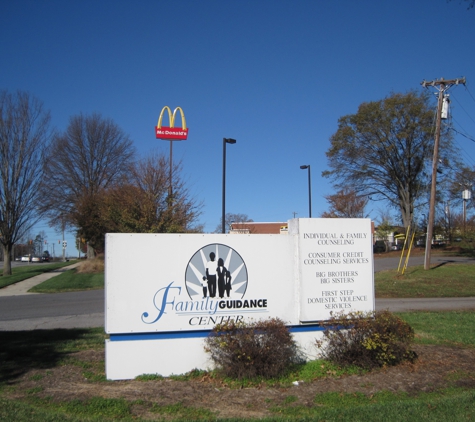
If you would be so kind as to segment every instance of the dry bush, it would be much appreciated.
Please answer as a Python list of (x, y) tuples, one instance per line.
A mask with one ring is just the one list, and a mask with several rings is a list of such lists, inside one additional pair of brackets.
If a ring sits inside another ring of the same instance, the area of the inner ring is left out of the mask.
[(77, 273), (99, 273), (104, 272), (104, 257), (103, 255), (99, 255), (93, 259), (88, 259), (84, 261), (81, 262), (77, 268)]
[(297, 346), (284, 322), (277, 318), (253, 322), (238, 322), (230, 321), (224, 324), (216, 325), (210, 335), (205, 341), (205, 350), (210, 353), (212, 359), (222, 373), (226, 376), (239, 379), (260, 377), (267, 378), (278, 377), (284, 373), (295, 363), (300, 363), (302, 359)]
[(316, 342), (317, 347), (322, 348), (322, 357), (342, 366), (355, 365), (367, 369), (386, 366), (395, 365), (404, 361), (414, 361), (418, 355), (409, 349), (414, 338), (414, 331), (410, 325), (389, 311), (383, 311), (363, 313), (359, 312), (337, 314), (325, 323), (324, 339)]

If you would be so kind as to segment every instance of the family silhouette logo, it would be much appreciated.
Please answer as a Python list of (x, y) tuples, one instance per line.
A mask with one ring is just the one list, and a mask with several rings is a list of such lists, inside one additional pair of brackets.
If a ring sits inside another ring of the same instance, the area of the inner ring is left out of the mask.
[(217, 298), (222, 299), (227, 298), (242, 299), (247, 289), (248, 279), (247, 268), (241, 256), (232, 248), (223, 244), (210, 244), (198, 250), (191, 258), (187, 266), (185, 274), (185, 284), (189, 297), (193, 300), (200, 300), (208, 298)]

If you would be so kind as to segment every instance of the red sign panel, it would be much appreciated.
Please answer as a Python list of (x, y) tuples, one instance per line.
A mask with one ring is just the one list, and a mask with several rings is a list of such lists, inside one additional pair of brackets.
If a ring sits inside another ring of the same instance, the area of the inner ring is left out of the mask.
[(156, 126), (156, 138), (158, 139), (171, 140), (186, 140), (187, 138), (188, 132), (188, 128), (184, 129), (183, 128), (167, 127), (163, 127), (165, 126), (160, 127)]

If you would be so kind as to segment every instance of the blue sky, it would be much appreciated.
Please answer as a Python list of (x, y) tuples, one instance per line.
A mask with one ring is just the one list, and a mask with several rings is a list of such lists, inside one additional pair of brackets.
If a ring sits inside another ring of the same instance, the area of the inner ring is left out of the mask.
[[(189, 130), (188, 141), (173, 143), (173, 158), (183, 162), (183, 175), (193, 196), (204, 205), (200, 220), (207, 232), (215, 230), (221, 215), (222, 137), (237, 139), (237, 144), (227, 146), (226, 211), (246, 214), (255, 221), (286, 221), (294, 216), (308, 217), (308, 194), (307, 173), (298, 166), (311, 164), (312, 186), (312, 213), (314, 218), (329, 208), (323, 196), (334, 193), (332, 185), (320, 175), (327, 167), (326, 152), (340, 116), (356, 112), (362, 102), (381, 99), (392, 93), (423, 89), (420, 84), (424, 80), (467, 77), (467, 88), (458, 85), (450, 90), (455, 128), (475, 139), (475, 9), (467, 10), (467, 2), (439, 0), (360, 0), (296, 0), (242, 0), (112, 1), (0, 0), (0, 89), (25, 90), (41, 99), (51, 112), (54, 128), (65, 130), (72, 115), (96, 112), (113, 119), (133, 140), (140, 157), (157, 150), (169, 154), (169, 142), (155, 139), (154, 129), (163, 106), (183, 108)], [(454, 138), (467, 165), (475, 166), (475, 142), (459, 135)], [(59, 236), (45, 225), (38, 225), (53, 240)], [(367, 206), (376, 215), (381, 203)], [(68, 246), (68, 254), (75, 255), (74, 248)]]

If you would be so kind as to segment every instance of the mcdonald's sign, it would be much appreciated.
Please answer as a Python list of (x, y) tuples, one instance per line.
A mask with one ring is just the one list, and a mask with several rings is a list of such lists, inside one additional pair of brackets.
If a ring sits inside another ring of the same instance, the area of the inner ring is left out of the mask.
[[(183, 110), (179, 107), (175, 108), (172, 115), (171, 110), (167, 105), (161, 111), (156, 128), (156, 138), (166, 140), (187, 140), (188, 130), (186, 126), (186, 122)], [(180, 111), (182, 123), (182, 127), (178, 128), (174, 127), (175, 120), (176, 114), (178, 110)], [(168, 112), (169, 122), (170, 127), (162, 126), (162, 121), (165, 110)]]

